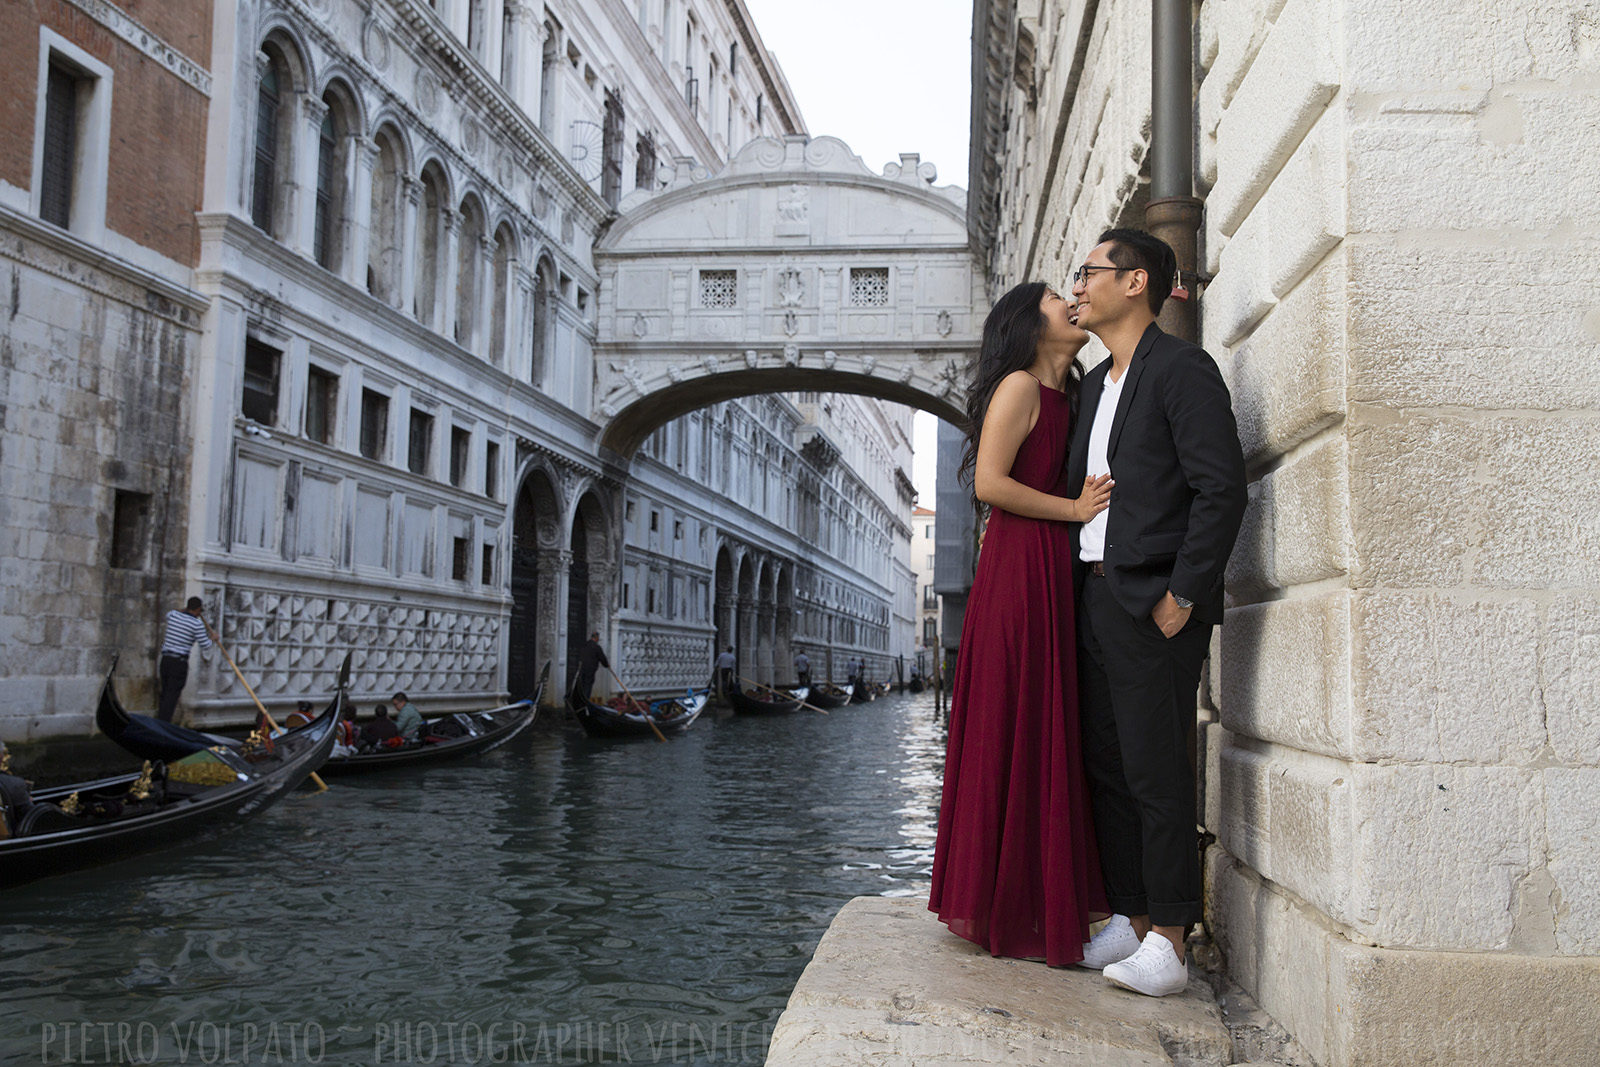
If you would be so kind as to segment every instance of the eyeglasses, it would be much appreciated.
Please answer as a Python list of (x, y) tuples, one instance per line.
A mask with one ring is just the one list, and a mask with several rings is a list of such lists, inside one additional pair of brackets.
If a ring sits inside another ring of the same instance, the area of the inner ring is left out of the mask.
[(1118, 273), (1135, 268), (1122, 268), (1114, 265), (1096, 264), (1083, 264), (1072, 274), (1072, 283), (1085, 282), (1094, 271), (1105, 270), (1112, 270)]

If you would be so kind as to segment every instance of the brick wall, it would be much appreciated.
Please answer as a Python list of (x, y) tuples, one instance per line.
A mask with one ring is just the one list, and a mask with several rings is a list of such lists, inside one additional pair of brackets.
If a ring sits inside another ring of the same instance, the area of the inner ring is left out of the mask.
[[(0, 5), (0, 40), (5, 41), (0, 69), (0, 131), (0, 179), (25, 190), (31, 188), (38, 73), (39, 25), (45, 25), (113, 69), (113, 86), (106, 225), (109, 229), (188, 267), (198, 262), (198, 233), (193, 217), (201, 206), (207, 97), (66, 0), (15, 1)], [(199, 0), (176, 0), (125, 7), (166, 43), (205, 65), (209, 60), (209, 5)], [(163, 36), (162, 27), (176, 36)]]

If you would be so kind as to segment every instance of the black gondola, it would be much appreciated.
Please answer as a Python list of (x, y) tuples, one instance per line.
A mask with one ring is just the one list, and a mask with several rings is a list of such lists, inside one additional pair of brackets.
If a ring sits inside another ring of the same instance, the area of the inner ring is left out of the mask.
[[(441, 739), (409, 743), (395, 748), (381, 748), (376, 751), (329, 758), (320, 771), (325, 776), (340, 776), (441, 761), (489, 751), (508, 742), (534, 721), (549, 675), (550, 665), (547, 661), (534, 695), (530, 698), (497, 708), (469, 713), (457, 713), (425, 721), (418, 734), (423, 738), (436, 737)], [(456, 736), (442, 736), (447, 731)]]
[(828, 710), (840, 707), (850, 703), (853, 695), (854, 685), (839, 686), (832, 683), (816, 683), (811, 686), (805, 700), (817, 708)]
[(781, 696), (776, 693), (771, 693), (764, 697), (756, 697), (744, 692), (741, 684), (736, 682), (726, 690), (727, 698), (736, 713), (759, 715), (782, 714), (798, 710), (804, 697)]
[[(312, 723), (250, 754), (222, 746), (208, 754), (202, 768), (148, 764), (145, 773), (126, 774), (34, 792), (24, 810), (6, 812), (11, 836), (0, 840), (0, 886), (9, 886), (217, 834), (262, 810), (299, 785), (324, 762), (333, 745), (336, 725), (344, 707), (349, 661), (346, 656), (333, 700)], [(114, 663), (102, 688), (102, 701), (120, 707), (114, 693)]]
[[(595, 737), (654, 737), (654, 732), (641, 713), (625, 711), (591, 701), (578, 702), (569, 693), (569, 704), (586, 734)], [(648, 703), (650, 719), (662, 734), (682, 733), (697, 719), (709, 701), (711, 689), (687, 690), (684, 697), (658, 699)]]

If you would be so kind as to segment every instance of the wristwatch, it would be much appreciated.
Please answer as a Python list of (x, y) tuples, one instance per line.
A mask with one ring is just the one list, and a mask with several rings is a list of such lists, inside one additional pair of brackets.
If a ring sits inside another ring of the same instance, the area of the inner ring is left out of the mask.
[(1169, 589), (1169, 594), (1180, 609), (1192, 609), (1194, 605), (1193, 601), (1173, 593)]

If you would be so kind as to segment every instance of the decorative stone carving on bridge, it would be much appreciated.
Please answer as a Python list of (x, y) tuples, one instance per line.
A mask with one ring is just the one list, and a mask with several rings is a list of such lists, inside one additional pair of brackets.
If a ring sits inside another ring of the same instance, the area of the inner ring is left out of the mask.
[[(963, 190), (932, 185), (937, 170), (909, 153), (875, 174), (837, 138), (761, 138), (742, 149), (715, 176), (681, 158), (665, 189), (630, 193), (594, 253), (602, 287), (596, 353), (595, 417), (603, 444), (626, 456), (665, 421), (718, 401), (768, 391), (854, 392), (905, 403), (957, 420), (962, 370), (977, 349), (985, 280), (969, 246)], [(693, 299), (701, 272), (714, 270), (742, 280), (721, 307)]]

